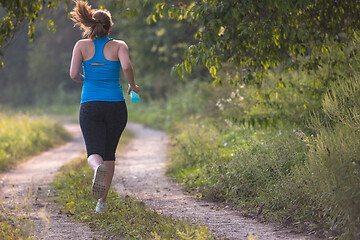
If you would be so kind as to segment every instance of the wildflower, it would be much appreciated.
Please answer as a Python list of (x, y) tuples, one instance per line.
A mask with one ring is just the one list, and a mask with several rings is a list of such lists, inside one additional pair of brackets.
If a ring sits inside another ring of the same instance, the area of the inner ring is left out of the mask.
[(219, 99), (218, 100), (216, 104), (216, 105), (222, 112), (224, 109), (224, 107), (222, 103), (220, 102), (223, 100)]
[(275, 137), (270, 138), (273, 140), (274, 138)]
[(293, 130), (294, 134), (296, 131), (294, 128)]
[(282, 134), (280, 130), (279, 134), (281, 137)]
[(230, 120), (226, 119), (224, 120), (227, 125), (231, 127), (233, 124)]
[(226, 141), (224, 144), (225, 148), (228, 144)]
[(232, 92), (230, 95), (231, 98), (235, 98), (236, 95), (235, 92)]
[(261, 145), (264, 145), (263, 141), (262, 143), (261, 141)]
[(200, 133), (200, 129), (198, 129), (197, 132)]

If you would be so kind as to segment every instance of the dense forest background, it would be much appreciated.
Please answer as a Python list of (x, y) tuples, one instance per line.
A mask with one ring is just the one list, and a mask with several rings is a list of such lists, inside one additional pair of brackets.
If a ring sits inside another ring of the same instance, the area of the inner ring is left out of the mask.
[[(129, 46), (137, 83), (143, 89), (140, 104), (128, 104), (130, 119), (166, 130), (171, 134), (173, 148), (170, 154), (169, 175), (200, 196), (216, 201), (225, 201), (253, 216), (261, 215), (265, 218), (302, 227), (323, 237), (335, 237), (343, 239), (358, 239), (360, 235), (360, 99), (359, 56), (360, 2), (351, 0), (298, 0), (288, 1), (270, 0), (249, 1), (226, 0), (180, 1), (176, 0), (162, 1), (153, 0), (141, 1), (94, 0), (89, 3), (96, 7), (104, 7), (111, 11), (115, 23), (110, 37), (124, 40)], [(20, 24), (10, 16), (22, 16), (23, 12), (17, 12), (18, 7), (7, 1), (0, 1), (4, 9), (8, 9), (8, 18), (2, 18), (0, 40), (4, 65), (0, 71), (0, 104), (15, 107), (24, 106), (77, 105), (80, 98), (81, 85), (71, 81), (68, 75), (72, 48), (82, 34), (73, 26), (67, 15), (73, 3), (60, 2), (54, 6), (48, 1), (35, 1), (39, 6)], [(120, 83), (126, 88), (126, 81), (122, 78)], [(0, 16), (7, 15), (3, 10)]]
[[(35, 24), (35, 38), (30, 43), (29, 39), (27, 25), (23, 24), (14, 37), (2, 47), (5, 57), (1, 77), (2, 85), (0, 103), (15, 106), (23, 105), (60, 104), (74, 103), (79, 100), (79, 95), (81, 91), (81, 85), (73, 83), (69, 77), (69, 68), (73, 45), (82, 37), (79, 29), (73, 27), (73, 23), (68, 17), (70, 5), (63, 4), (54, 9), (45, 9), (42, 18), (37, 20)], [(145, 93), (143, 98), (165, 98), (167, 93), (173, 92), (181, 81), (177, 78), (170, 78), (170, 70), (172, 66), (181, 61), (184, 51), (194, 40), (193, 36), (196, 30), (196, 26), (188, 23), (180, 23), (174, 20), (162, 21), (156, 24), (148, 24), (147, 18), (152, 12), (152, 7), (144, 7), (138, 3), (131, 3), (128, 7), (132, 8), (132, 19), (129, 13), (124, 13), (118, 10), (117, 1), (90, 1), (90, 4), (105, 7), (112, 11), (115, 24), (111, 33), (110, 37), (125, 40), (130, 48), (130, 53), (136, 74), (137, 81)], [(124, 79), (121, 84), (126, 84)], [(201, 72), (196, 76), (202, 76)]]

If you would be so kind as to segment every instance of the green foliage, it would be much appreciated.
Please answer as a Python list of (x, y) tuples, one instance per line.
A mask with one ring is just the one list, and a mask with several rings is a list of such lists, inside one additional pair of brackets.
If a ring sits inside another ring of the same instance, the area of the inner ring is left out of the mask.
[(355, 239), (360, 237), (359, 221), (360, 211), (360, 194), (357, 190), (360, 184), (360, 178), (359, 174), (360, 168), (360, 142), (359, 125), (360, 117), (359, 112), (360, 100), (359, 96), (360, 86), (360, 81), (358, 75), (345, 82), (334, 84), (332, 89), (324, 96), (323, 105), (324, 111), (331, 120), (331, 123), (324, 123), (316, 116), (313, 117), (312, 124), (318, 131), (318, 135), (316, 140), (312, 146), (310, 153), (309, 170), (313, 175), (314, 186), (318, 189), (315, 193), (320, 200), (326, 214), (332, 222), (332, 227), (339, 232), (344, 233), (344, 237)]
[(29, 233), (23, 232), (21, 231), (25, 229), (26, 230), (28, 230), (26, 226), (21, 226), (21, 225), (16, 228), (10, 224), (9, 225), (8, 221), (1, 221), (0, 224), (0, 235), (1, 239), (7, 240), (14, 239), (34, 240), (36, 239), (33, 235), (29, 236)]
[(332, 129), (321, 128), (319, 132), (316, 143), (312, 148), (310, 154), (309, 170), (313, 173), (314, 186), (317, 191), (313, 193), (318, 197), (324, 210), (324, 214), (329, 218), (333, 229), (345, 234), (345, 236), (356, 240), (360, 235), (359, 223), (360, 205), (360, 195), (358, 189), (360, 182), (359, 172), (360, 170), (360, 149), (359, 151), (360, 137), (359, 132), (354, 130), (348, 126), (339, 124)]
[(224, 83), (222, 87), (215, 87), (208, 83), (200, 82), (195, 79), (184, 86), (178, 88), (178, 93), (174, 93), (167, 94), (166, 100), (160, 100), (145, 102), (136, 105), (132, 104), (128, 104), (131, 120), (139, 121), (160, 128), (169, 130), (177, 128), (175, 123), (180, 125), (185, 123), (189, 119), (213, 118), (237, 125), (242, 125), (244, 124), (252, 126), (258, 125), (263, 126), (275, 126), (283, 124), (290, 124), (301, 128), (305, 127), (307, 119), (313, 111), (317, 111), (321, 106), (321, 84), (315, 87), (316, 83), (312, 76), (301, 72), (279, 73), (275, 71), (265, 78), (263, 84), (259, 87), (244, 84), (238, 85), (232, 85), (228, 83)]
[[(355, 77), (333, 83), (321, 100), (322, 84), (311, 74), (291, 71), (287, 73), (274, 72), (267, 77), (260, 88), (247, 85), (232, 85), (224, 83), (222, 88), (212, 87), (204, 83), (192, 85), (171, 96), (166, 101), (157, 101), (148, 105), (144, 103), (129, 106), (131, 118), (170, 131), (173, 136), (171, 160), (168, 170), (169, 174), (184, 184), (185, 188), (196, 193), (197, 197), (205, 197), (218, 201), (226, 201), (243, 209), (245, 215), (257, 216), (261, 208), (261, 216), (290, 224), (303, 226), (312, 231), (328, 231), (342, 239), (358, 239), (359, 195), (357, 189), (359, 185), (359, 97), (360, 81), (355, 72)], [(288, 84), (295, 87), (287, 88)]]
[(340, 122), (350, 127), (355, 131), (360, 129), (360, 80), (359, 76), (355, 76), (357, 77), (350, 78), (346, 81), (338, 83), (333, 86), (334, 89), (329, 91), (324, 97), (323, 104), (325, 113), (332, 121), (336, 122)]
[(232, 85), (224, 82), (222, 88), (214, 88), (213, 93), (218, 98), (216, 105), (221, 113), (222, 117), (236, 124), (243, 124), (267, 126), (272, 125), (291, 124), (303, 128), (306, 122), (307, 118), (313, 111), (317, 111), (321, 106), (322, 84), (316, 85), (317, 81), (313, 79), (313, 75), (293, 71), (285, 73), (278, 71), (271, 71), (267, 77), (264, 77), (262, 85), (259, 87), (251, 85), (242, 84)]
[(1, 80), (2, 86), (0, 90), (0, 101), (2, 104), (11, 102), (13, 106), (14, 105), (19, 105), (20, 103), (29, 102), (33, 98), (31, 89), (31, 85), (26, 81), (26, 73), (28, 68), (26, 58), (26, 52), (27, 46), (29, 42), (25, 31), (21, 30), (13, 41), (14, 45), (9, 45), (6, 50), (6, 59), (4, 59), (5, 65), (6, 67), (0, 70), (1, 72)]
[[(79, 101), (82, 84), (76, 84), (69, 79), (69, 68), (72, 48), (80, 36), (78, 29), (73, 27), (67, 16), (67, 4), (61, 4), (55, 9), (44, 9), (39, 20), (34, 23), (37, 33), (32, 43), (28, 42), (27, 34), (24, 28), (20, 28), (18, 34), (6, 48), (5, 68), (1, 70), (1, 78), (3, 86), (0, 90), (0, 101), (13, 106), (26, 105), (70, 104)], [(115, 24), (110, 34), (112, 38), (125, 40), (130, 48), (130, 54), (134, 69), (137, 83), (141, 86), (144, 100), (163, 98), (168, 94), (174, 93), (179, 85), (183, 85), (185, 81), (178, 81), (170, 76), (170, 68), (181, 60), (183, 53), (188, 45), (193, 43), (196, 26), (186, 23), (180, 23), (176, 21), (159, 21), (155, 24), (147, 24), (146, 19), (151, 12), (151, 3), (145, 6), (135, 1), (100, 1), (92, 7), (105, 7), (111, 11)], [(121, 84), (126, 91), (127, 87), (125, 79), (121, 75)], [(197, 75), (202, 74), (201, 70)]]
[(103, 230), (109, 237), (115, 236), (124, 239), (190, 239), (189, 236), (197, 236), (197, 239), (213, 239), (206, 226), (195, 226), (187, 221), (175, 220), (166, 216), (157, 214), (155, 211), (147, 210), (143, 202), (138, 202), (133, 198), (121, 196), (111, 190), (108, 197), (108, 212), (103, 214), (96, 214), (94, 210), (95, 206), (91, 193), (91, 184), (93, 173), (87, 165), (86, 158), (75, 161), (65, 168), (57, 178), (54, 184), (58, 191), (58, 198), (57, 202), (62, 206), (62, 212), (71, 216), (78, 221), (84, 222), (89, 224), (94, 228)]
[(69, 135), (55, 122), (45, 117), (35, 117), (23, 114), (14, 114), (1, 112), (0, 115), (0, 171), (1, 171), (15, 164), (25, 157), (30, 156), (50, 148), (60, 143), (69, 138)]
[[(28, 29), (28, 35), (31, 42), (35, 36), (35, 22), (41, 14), (44, 8), (54, 8), (58, 5), (60, 5), (60, 1), (40, 0), (14, 0), (10, 1), (6, 0), (0, 0), (0, 8), (3, 12), (0, 16), (5, 15), (0, 22), (0, 56), (2, 57), (3, 53), (1, 48), (12, 38), (13, 38), (16, 32), (21, 28), (22, 24), (26, 25)], [(48, 24), (50, 27), (53, 23), (49, 20)], [(3, 62), (1, 60), (1, 66), (3, 66)], [(68, 0), (64, 1), (68, 4)]]
[(312, 201), (305, 189), (307, 185), (302, 182), (303, 178), (295, 178), (303, 168), (307, 159), (306, 154), (308, 147), (308, 141), (300, 130), (278, 132), (280, 131), (272, 128), (265, 130), (244, 127), (224, 127), (220, 130), (213, 124), (202, 122), (184, 129), (181, 134), (177, 135), (171, 155), (172, 160), (167, 172), (181, 182), (186, 183), (186, 188), (192, 191), (200, 192), (202, 196), (213, 200), (229, 202), (240, 207), (246, 207), (247, 214), (257, 215), (258, 207), (262, 206), (266, 217), (274, 218), (280, 221), (288, 221), (295, 222), (305, 217), (312, 218), (313, 211), (307, 208)]
[(102, 1), (99, 3), (111, 11), (115, 22), (111, 35), (115, 38), (124, 40), (128, 45), (130, 49), (130, 54), (136, 77), (136, 81), (141, 87), (143, 93), (143, 100), (165, 98), (167, 94), (174, 93), (182, 82), (178, 81), (170, 76), (170, 70), (172, 66), (181, 61), (184, 52), (188, 45), (192, 44), (195, 41), (193, 36), (196, 31), (196, 25), (190, 24), (186, 22), (178, 22), (174, 20), (160, 20), (155, 23), (151, 23), (148, 18), (154, 3), (150, 2), (145, 4), (140, 1), (126, 1), (122, 2), (111, 0), (113, 1)]
[(166, 99), (161, 99), (145, 102), (140, 101), (138, 104), (128, 103), (129, 119), (131, 121), (136, 121), (162, 129), (171, 131), (177, 128), (176, 124), (182, 125), (186, 123), (188, 118), (201, 118), (202, 114), (206, 113), (210, 115), (214, 115), (218, 114), (215, 104), (216, 100), (210, 97), (214, 91), (213, 87), (206, 83), (200, 82), (194, 79), (193, 82), (190, 82), (184, 86), (177, 89), (180, 91), (175, 94), (170, 93), (166, 95)]
[[(212, 1), (190, 1), (186, 3), (173, 1), (156, 1), (152, 16), (154, 22), (161, 18), (182, 21), (186, 21), (199, 26), (196, 36), (198, 42), (188, 47), (184, 55), (185, 60), (173, 70), (181, 75), (186, 71), (191, 72), (191, 66), (200, 63), (206, 66), (215, 81), (219, 81), (219, 71), (224, 67), (231, 66), (232, 80), (243, 80), (253, 82), (259, 82), (267, 69), (276, 67), (281, 63), (286, 69), (298, 69), (315, 70), (329, 62), (322, 58), (323, 52), (334, 51), (341, 52), (344, 46), (354, 37), (354, 33), (359, 30), (359, 14), (360, 6), (358, 2), (349, 0), (345, 1), (327, 0), (317, 1), (309, 0), (277, 1), (245, 1), (229, 0), (225, 1), (216, 0)], [(350, 53), (347, 58), (352, 58)], [(334, 66), (338, 63), (333, 61)]]
[(7, 240), (19, 239), (24, 240), (36, 240), (36, 228), (35, 224), (31, 218), (31, 213), (32, 209), (29, 205), (29, 201), (35, 197), (32, 193), (31, 187), (29, 193), (25, 193), (21, 201), (14, 199), (12, 203), (14, 205), (11, 207), (6, 207), (3, 203), (2, 199), (0, 197), (0, 204), (1, 208), (0, 213), (0, 239)]
[[(73, 28), (67, 17), (66, 9), (67, 5), (63, 4), (54, 9), (47, 9), (43, 11), (42, 16), (43, 21), (35, 21), (37, 32), (33, 42), (29, 43), (23, 28), (20, 31), (17, 36), (6, 49), (5, 68), (1, 70), (1, 78), (3, 86), (0, 91), (0, 101), (12, 106), (27, 105), (68, 104), (79, 102), (81, 88), (81, 84), (76, 84), (70, 80), (69, 73), (69, 68), (72, 48), (80, 36), (78, 30)], [(50, 27), (53, 30), (56, 28), (56, 31), (48, 31)]]
[(47, 11), (44, 15), (45, 19), (53, 19), (57, 29), (56, 33), (48, 30), (49, 25), (44, 21), (36, 24), (39, 33), (32, 44), (28, 45), (27, 60), (28, 70), (25, 77), (31, 87), (29, 89), (34, 97), (33, 103), (38, 105), (60, 104), (73, 104), (80, 101), (81, 84), (76, 84), (69, 78), (69, 71), (72, 49), (78, 39), (78, 31), (72, 27), (72, 25), (67, 18), (66, 5), (61, 5), (56, 9)]

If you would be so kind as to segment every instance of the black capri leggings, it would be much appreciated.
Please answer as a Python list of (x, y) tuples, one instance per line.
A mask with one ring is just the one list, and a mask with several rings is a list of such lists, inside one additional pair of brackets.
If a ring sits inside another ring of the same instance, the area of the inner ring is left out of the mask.
[(115, 152), (121, 135), (127, 123), (127, 109), (124, 101), (117, 102), (97, 101), (92, 101), (90, 102), (81, 103), (79, 113), (79, 120), (81, 129), (85, 142), (88, 157), (93, 154), (98, 154), (102, 157), (104, 161), (115, 161)]

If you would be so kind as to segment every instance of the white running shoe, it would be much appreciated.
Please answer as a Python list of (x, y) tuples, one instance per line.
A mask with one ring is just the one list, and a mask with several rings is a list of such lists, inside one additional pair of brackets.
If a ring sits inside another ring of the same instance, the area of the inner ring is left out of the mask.
[(107, 203), (105, 202), (98, 201), (96, 207), (96, 213), (105, 213), (107, 209)]
[(106, 167), (103, 163), (96, 168), (96, 169), (94, 173), (94, 177), (92, 185), (92, 193), (95, 199), (99, 199), (104, 195), (105, 189), (104, 179), (107, 171)]

